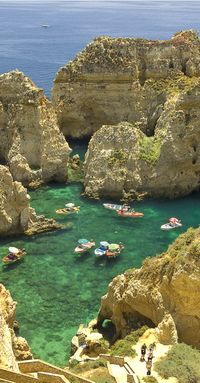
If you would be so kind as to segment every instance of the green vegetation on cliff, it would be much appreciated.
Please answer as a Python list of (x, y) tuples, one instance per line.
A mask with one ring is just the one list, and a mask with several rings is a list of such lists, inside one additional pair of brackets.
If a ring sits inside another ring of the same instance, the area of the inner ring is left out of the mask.
[(161, 142), (153, 137), (149, 137), (145, 136), (143, 138), (139, 140), (140, 152), (140, 159), (141, 159), (150, 164), (153, 165), (157, 162), (160, 156), (160, 154)]
[(175, 240), (173, 244), (169, 246), (167, 252), (160, 254), (153, 258), (146, 258), (140, 271), (140, 276), (149, 280), (161, 279), (165, 276), (171, 279), (175, 272), (180, 271), (180, 270), (185, 271), (188, 273), (192, 272), (197, 269), (200, 269), (200, 229), (189, 228), (186, 232), (182, 234)]
[(84, 179), (83, 164), (81, 163), (79, 167), (75, 168), (74, 169), (73, 164), (69, 163), (67, 168), (67, 172), (68, 182), (70, 183), (75, 182), (79, 182), (83, 183)]
[(154, 364), (155, 368), (162, 377), (166, 379), (172, 377), (176, 377), (179, 383), (195, 383), (200, 382), (200, 352), (185, 344), (182, 343), (172, 346), (167, 355), (159, 361)]
[(138, 329), (133, 331), (128, 335), (122, 339), (118, 340), (112, 345), (110, 350), (110, 354), (114, 356), (129, 356), (133, 357), (136, 355), (136, 351), (131, 347), (134, 345), (138, 342), (139, 339), (148, 328), (148, 326), (142, 326), (142, 327)]
[(119, 150), (117, 150), (113, 151), (108, 160), (108, 165), (111, 167), (116, 166), (114, 165), (120, 166), (124, 165), (126, 162), (128, 158), (128, 153), (127, 153), (121, 149)]

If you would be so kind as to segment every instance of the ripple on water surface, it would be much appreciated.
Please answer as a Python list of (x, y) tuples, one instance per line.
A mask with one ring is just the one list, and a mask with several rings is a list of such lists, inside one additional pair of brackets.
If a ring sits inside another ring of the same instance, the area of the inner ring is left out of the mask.
[[(27, 248), (27, 255), (24, 260), (7, 268), (2, 266), (1, 273), (1, 280), (11, 292), (13, 299), (17, 301), (17, 318), (20, 322), (20, 335), (25, 336), (29, 343), (35, 356), (61, 366), (65, 366), (70, 350), (70, 341), (80, 323), (86, 323), (96, 316), (100, 303), (100, 297), (106, 292), (108, 284), (114, 276), (121, 273), (127, 269), (140, 266), (142, 262), (147, 256), (151, 256), (166, 250), (167, 245), (190, 226), (198, 227), (200, 220), (200, 204), (199, 193), (183, 199), (172, 201), (162, 200), (156, 201), (152, 200), (133, 204), (136, 210), (144, 212), (145, 216), (139, 219), (118, 217), (114, 211), (107, 210), (102, 206), (102, 202), (91, 201), (81, 196), (81, 186), (77, 184), (69, 186), (57, 186), (53, 185), (31, 192), (32, 206), (36, 208), (37, 213), (41, 213), (55, 218), (62, 223), (72, 223), (72, 227), (60, 231), (39, 235), (29, 238), (23, 237), (1, 241), (1, 255), (7, 252), (7, 246), (14, 245)], [(74, 250), (77, 240), (82, 237), (95, 240), (97, 245), (102, 239), (111, 242), (122, 242), (126, 245), (123, 252), (116, 260), (98, 259), (91, 253), (78, 258), (74, 255)], [(176, 216), (182, 219), (184, 226), (176, 231), (165, 232), (160, 230), (160, 225), (166, 222), (170, 216)], [(55, 210), (69, 201), (81, 206), (80, 213), (67, 216), (55, 214)]]

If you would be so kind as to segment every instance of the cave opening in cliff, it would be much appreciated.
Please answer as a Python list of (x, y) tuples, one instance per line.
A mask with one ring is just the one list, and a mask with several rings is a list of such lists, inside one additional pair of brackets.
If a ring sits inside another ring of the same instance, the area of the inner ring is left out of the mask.
[(2, 156), (0, 152), (0, 164), (3, 165), (7, 165), (7, 162), (4, 156), (3, 155)]
[(144, 315), (136, 311), (132, 312), (124, 312), (123, 314), (123, 318), (125, 322), (125, 326), (126, 328), (127, 334), (131, 332), (132, 330), (136, 330), (142, 327), (143, 326), (147, 326), (150, 328), (154, 328), (156, 327), (152, 320), (147, 317)]
[(112, 321), (109, 319), (104, 319), (102, 323), (98, 327), (99, 332), (103, 335), (103, 338), (107, 340), (110, 344), (114, 343), (114, 342), (116, 339), (116, 328)]
[(91, 137), (85, 137), (81, 139), (68, 137), (65, 137), (67, 142), (68, 142), (70, 148), (72, 149), (71, 156), (78, 154), (80, 158), (81, 161), (83, 161), (88, 147), (89, 142)]

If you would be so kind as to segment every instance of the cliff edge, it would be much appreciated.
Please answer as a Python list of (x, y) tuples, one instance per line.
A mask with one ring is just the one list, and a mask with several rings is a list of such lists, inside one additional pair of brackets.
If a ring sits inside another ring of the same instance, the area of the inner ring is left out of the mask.
[(172, 79), (175, 83), (177, 77), (187, 78), (200, 77), (200, 41), (195, 31), (189, 30), (180, 32), (174, 35), (171, 40), (147, 40), (139, 38), (112, 38), (105, 36), (98, 37), (71, 61), (59, 70), (55, 78), (52, 90), (52, 100), (57, 110), (59, 125), (65, 136), (79, 138), (91, 135), (103, 125), (119, 123), (125, 121), (133, 123), (141, 121), (147, 135), (153, 135), (157, 121), (161, 114), (166, 97), (167, 80)]
[(110, 319), (115, 326), (117, 336), (123, 337), (134, 328), (139, 327), (145, 323), (152, 327), (157, 327), (158, 338), (161, 344), (172, 344), (178, 341), (200, 348), (200, 305), (199, 300), (200, 278), (200, 228), (196, 229), (190, 228), (187, 232), (179, 236), (175, 242), (169, 246), (167, 252), (153, 258), (146, 259), (140, 269), (136, 269), (130, 270), (121, 275), (117, 276), (109, 285), (108, 292), (102, 299), (100, 311), (98, 317), (98, 323), (100, 326), (105, 319)]
[(13, 328), (15, 319), (16, 306), (16, 302), (13, 301), (11, 296), (8, 290), (6, 290), (4, 286), (0, 284), (0, 337), (0, 367), (10, 370), (18, 372), (19, 371), (18, 366), (16, 360), (31, 359), (32, 355), (25, 339), (21, 337), (17, 337), (14, 332)]

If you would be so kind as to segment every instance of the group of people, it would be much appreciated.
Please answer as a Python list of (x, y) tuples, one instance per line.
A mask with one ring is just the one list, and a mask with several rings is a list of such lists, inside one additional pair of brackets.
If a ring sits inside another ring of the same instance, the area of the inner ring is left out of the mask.
[(141, 346), (141, 356), (140, 361), (146, 361), (146, 363), (147, 375), (151, 375), (152, 361), (154, 356), (153, 353), (154, 349), (155, 351), (156, 345), (154, 341), (153, 343), (148, 346), (150, 347), (147, 347), (145, 343)]

